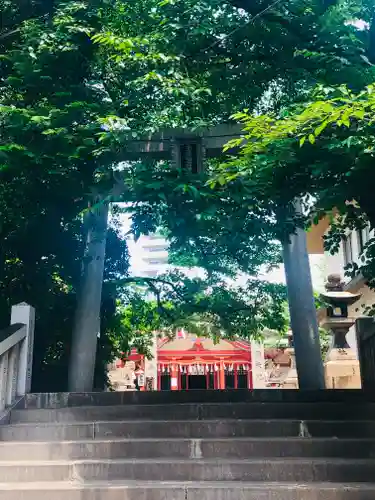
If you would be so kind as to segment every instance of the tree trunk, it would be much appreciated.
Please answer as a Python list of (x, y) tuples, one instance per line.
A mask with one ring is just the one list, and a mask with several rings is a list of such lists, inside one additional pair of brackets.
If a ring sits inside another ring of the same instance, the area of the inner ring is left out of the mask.
[(375, 64), (375, 9), (373, 12), (369, 30), (368, 33), (368, 41), (369, 39), (367, 52), (369, 61), (373, 64)]
[(73, 334), (70, 358), (69, 377), (69, 392), (88, 392), (92, 390), (93, 386), (98, 334), (100, 330), (100, 318), (101, 300), (107, 232), (108, 214), (108, 202), (97, 205), (89, 213), (89, 226), (87, 232), (86, 248), (83, 263), (81, 287), (79, 294), (73, 329)]

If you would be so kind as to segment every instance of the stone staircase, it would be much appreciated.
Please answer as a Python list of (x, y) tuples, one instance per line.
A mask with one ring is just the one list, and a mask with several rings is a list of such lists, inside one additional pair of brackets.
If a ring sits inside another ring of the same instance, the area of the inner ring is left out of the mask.
[(22, 402), (23, 409), (14, 409), (0, 427), (0, 500), (375, 500), (375, 403), (359, 391), (295, 392), (297, 391), (261, 391), (150, 393), (118, 393), (27, 395)]

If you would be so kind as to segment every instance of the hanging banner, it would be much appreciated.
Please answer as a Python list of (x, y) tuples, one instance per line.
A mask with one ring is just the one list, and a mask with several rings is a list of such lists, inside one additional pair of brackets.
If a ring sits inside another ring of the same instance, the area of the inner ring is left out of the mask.
[(266, 377), (265, 366), (264, 349), (264, 345), (265, 344), (253, 341), (251, 343), (251, 349), (252, 371), (252, 379), (253, 389), (261, 389), (266, 388)]
[(140, 373), (137, 376), (138, 384), (141, 388), (142, 387), (145, 385), (145, 377), (144, 373)]

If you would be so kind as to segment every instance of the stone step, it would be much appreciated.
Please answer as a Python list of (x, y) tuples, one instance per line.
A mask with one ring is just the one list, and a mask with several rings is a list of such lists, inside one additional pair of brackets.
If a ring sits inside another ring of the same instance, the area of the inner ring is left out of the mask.
[(309, 419), (342, 420), (375, 419), (375, 403), (359, 403), (355, 405), (349, 406), (344, 403), (256, 403), (241, 403), (177, 404), (172, 406), (159, 404), (149, 405), (122, 405), (102, 406), (70, 407), (55, 409), (42, 409), (12, 410), (11, 415), (11, 423), (48, 423), (59, 422), (63, 423), (89, 421), (144, 419), (151, 420), (208, 419), (237, 418), (242, 419)]
[(173, 458), (198, 459), (213, 458), (234, 459), (245, 458), (306, 457), (317, 458), (321, 457), (340, 458), (375, 458), (375, 440), (356, 439), (298, 438), (275, 438), (271, 440), (267, 438), (231, 438), (227, 439), (168, 439), (102, 440), (97, 440), (53, 442), (6, 442), (0, 443), (0, 464), (2, 459), (8, 462), (26, 461), (69, 460), (94, 459), (122, 459)]
[(292, 483), (255, 483), (225, 481), (227, 482), (207, 482), (203, 483), (189, 482), (158, 483), (152, 482), (132, 482), (102, 483), (98, 482), (81, 484), (71, 482), (57, 483), (42, 483), (0, 484), (0, 500), (160, 500), (375, 500), (375, 484), (367, 484), (363, 485), (336, 483), (318, 483), (303, 485)]
[(136, 391), (118, 392), (76, 393), (55, 393), (27, 394), (23, 403), (27, 409), (46, 408), (57, 408), (87, 406), (102, 406), (132, 404), (161, 404), (172, 405), (184, 403), (223, 403), (252, 402), (312, 403), (316, 404), (324, 402), (339, 402), (344, 403), (348, 406), (375, 401), (375, 392), (368, 392), (360, 390), (336, 390), (332, 391), (312, 390), (255, 390), (251, 391), (245, 390), (227, 390), (223, 391), (217, 390), (165, 391), (141, 392)]
[(375, 438), (375, 421), (315, 421), (293, 420), (227, 420), (218, 420), (194, 421), (190, 420), (170, 421), (120, 421), (53, 424), (30, 424), (0, 425), (0, 441), (63, 441), (93, 439), (132, 438), (184, 438), (188, 437), (192, 439), (207, 438), (248, 437), (318, 437)]
[(239, 460), (209, 459), (201, 460), (197, 459), (187, 460), (172, 459), (126, 460), (100, 460), (25, 462), (0, 462), (0, 482), (15, 483), (23, 482), (64, 481), (114, 481), (118, 480), (185, 481), (240, 481), (291, 482), (303, 483), (316, 482), (370, 482), (374, 480), (375, 474), (375, 460), (365, 459), (307, 459), (303, 458), (293, 459), (288, 458), (274, 459), (267, 459)]

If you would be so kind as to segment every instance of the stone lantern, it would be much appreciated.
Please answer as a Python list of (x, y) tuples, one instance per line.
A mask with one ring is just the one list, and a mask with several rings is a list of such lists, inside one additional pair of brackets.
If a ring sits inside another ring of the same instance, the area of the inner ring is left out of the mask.
[(347, 343), (346, 336), (349, 330), (355, 324), (355, 318), (349, 317), (348, 312), (348, 307), (354, 304), (361, 296), (361, 294), (354, 294), (344, 290), (344, 284), (341, 280), (340, 276), (336, 274), (332, 274), (328, 276), (326, 286), (326, 292), (321, 294), (321, 297), (327, 305), (326, 310), (326, 318), (322, 326), (326, 329), (331, 332), (333, 337), (331, 346), (327, 354), (325, 365), (326, 388), (356, 388), (360, 387), (360, 377), (358, 357), (355, 351)]

